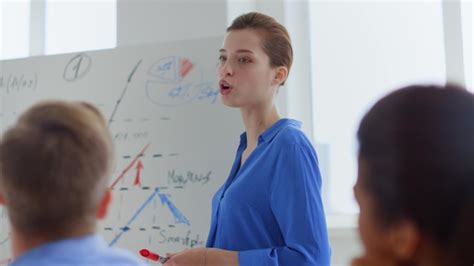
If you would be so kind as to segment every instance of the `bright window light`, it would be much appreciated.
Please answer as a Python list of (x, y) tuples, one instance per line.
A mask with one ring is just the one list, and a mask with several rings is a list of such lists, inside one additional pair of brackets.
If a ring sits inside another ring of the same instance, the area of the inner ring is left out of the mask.
[(465, 73), (466, 87), (470, 89), (474, 93), (473, 72), (473, 64), (474, 58), (473, 49), (474, 41), (473, 43), (474, 33), (474, 28), (472, 19), (474, 11), (474, 3), (471, 1), (462, 1), (461, 4), (462, 29), (463, 37), (463, 47), (464, 63)]
[(46, 0), (46, 27), (45, 54), (54, 54), (90, 50), (113, 48), (116, 46), (116, 15), (117, 13), (116, 0), (101, 0), (89, 1), (67, 0)]
[(29, 34), (30, 0), (5, 1), (1, 0), (0, 3), (0, 59), (10, 59), (29, 56)]
[(322, 171), (326, 185), (326, 207), (329, 213), (358, 213), (358, 208), (353, 197), (353, 188), (357, 172), (357, 149), (356, 132), (361, 118), (377, 99), (394, 89), (413, 83), (444, 83), (446, 78), (442, 15), (442, 1), (436, 1), (333, 1), (310, 2), (311, 33), (314, 125), (315, 125), (314, 138), (319, 147), (323, 147), (320, 157)]

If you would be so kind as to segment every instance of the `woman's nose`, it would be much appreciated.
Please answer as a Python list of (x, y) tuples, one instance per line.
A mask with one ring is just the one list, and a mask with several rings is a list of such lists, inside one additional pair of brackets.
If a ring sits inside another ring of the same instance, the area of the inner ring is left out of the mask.
[(219, 72), (220, 77), (232, 76), (233, 74), (233, 69), (229, 61), (224, 61), (226, 62), (221, 63), (220, 67)]

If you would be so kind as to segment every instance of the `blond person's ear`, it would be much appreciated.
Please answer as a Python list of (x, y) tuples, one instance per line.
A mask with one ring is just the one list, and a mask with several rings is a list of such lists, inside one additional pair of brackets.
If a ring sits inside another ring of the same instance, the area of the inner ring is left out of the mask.
[(103, 219), (106, 217), (109, 205), (110, 205), (112, 197), (112, 193), (110, 189), (107, 189), (104, 194), (101, 200), (97, 209), (96, 217), (99, 219)]

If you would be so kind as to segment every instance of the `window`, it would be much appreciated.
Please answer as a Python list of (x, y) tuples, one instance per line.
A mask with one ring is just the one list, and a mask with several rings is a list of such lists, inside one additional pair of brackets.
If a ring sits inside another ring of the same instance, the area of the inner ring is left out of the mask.
[(471, 1), (462, 1), (461, 4), (462, 33), (463, 35), (463, 49), (464, 63), (466, 86), (474, 93), (473, 68), (474, 55), (473, 52), (473, 46), (474, 30), (472, 18), (474, 11), (474, 3)]
[(45, 16), (46, 20), (45, 27), (46, 36), (45, 43), (45, 54), (53, 54), (87, 50), (112, 48), (116, 46), (116, 17), (117, 11), (116, 4), (116, 0), (85, 1), (69, 0), (46, 0), (46, 12)]
[(28, 56), (29, 52), (29, 32), (30, 0), (20, 0), (16, 1), (0, 1), (0, 60), (16, 58)]
[(353, 197), (352, 188), (356, 179), (357, 167), (357, 148), (356, 131), (361, 118), (374, 102), (389, 91), (411, 83), (436, 82), (444, 83), (446, 74), (444, 53), (442, 11), (442, 4), (440, 0), (431, 2), (421, 1), (400, 1), (378, 2), (356, 1), (310, 2), (310, 32), (312, 55), (312, 74), (314, 125), (314, 139), (319, 147), (321, 166), (326, 184), (326, 207), (329, 213), (357, 213), (358, 209)]
[(116, 0), (81, 1), (73, 0), (44, 0), (38, 1), (24, 0), (6, 1), (0, 0), (0, 59), (9, 59), (25, 57), (32, 55), (53, 54), (89, 50), (112, 48), (116, 46), (116, 15), (117, 11)]

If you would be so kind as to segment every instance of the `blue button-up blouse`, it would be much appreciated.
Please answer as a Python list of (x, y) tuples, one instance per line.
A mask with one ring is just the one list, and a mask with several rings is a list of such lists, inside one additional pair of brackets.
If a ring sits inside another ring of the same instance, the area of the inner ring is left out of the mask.
[(308, 139), (300, 129), (301, 125), (299, 121), (288, 119), (281, 119), (259, 136), (257, 146), (241, 167), (241, 156), (247, 145), (246, 133), (242, 134), (234, 163), (227, 181), (215, 194), (212, 201), (212, 209), (211, 226), (206, 246), (237, 251), (240, 265), (288, 265), (292, 266), (319, 265), (323, 266), (330, 265), (330, 250), (323, 206), (321, 196), (321, 179), (316, 152)]

